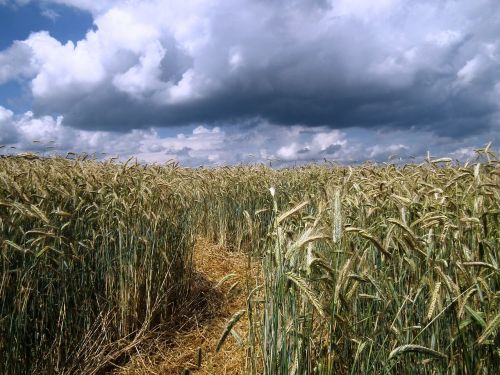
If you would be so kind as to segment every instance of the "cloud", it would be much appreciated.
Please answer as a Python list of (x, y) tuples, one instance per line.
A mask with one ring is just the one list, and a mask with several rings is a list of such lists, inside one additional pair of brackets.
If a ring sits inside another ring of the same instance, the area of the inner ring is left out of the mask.
[(19, 116), (0, 105), (0, 144), (17, 148), (13, 151), (8, 147), (2, 149), (3, 152), (24, 151), (38, 152), (47, 155), (54, 153), (59, 155), (71, 152), (94, 154), (97, 158), (120, 157), (121, 161), (135, 156), (140, 162), (157, 163), (175, 160), (186, 166), (235, 164), (242, 163), (270, 163), (274, 166), (283, 166), (328, 160), (340, 163), (358, 163), (368, 159), (383, 161), (396, 157), (406, 161), (415, 156), (420, 161), (430, 149), (433, 155), (449, 156), (465, 161), (473, 156), (473, 148), (482, 146), (489, 141), (498, 141), (498, 135), (492, 132), (485, 135), (468, 137), (461, 140), (439, 137), (429, 131), (400, 130), (388, 132), (357, 128), (340, 131), (323, 126), (317, 127), (298, 125), (291, 126), (275, 125), (262, 120), (237, 126), (221, 128), (202, 125), (185, 127), (167, 136), (163, 135), (155, 128), (138, 129), (127, 132), (76, 129), (66, 125), (63, 116), (38, 116), (29, 111)]
[(54, 22), (60, 17), (60, 14), (54, 10), (49, 8), (42, 9), (41, 14), (41, 15), (49, 19)]
[(339, 144), (332, 144), (330, 145), (321, 151), (321, 154), (325, 154), (330, 155), (334, 154), (341, 150), (342, 146)]
[(62, 116), (35, 116), (31, 110), (21, 115), (15, 115), (12, 111), (0, 106), (0, 143), (4, 145), (13, 146), (22, 151), (44, 151), (48, 146), (60, 155), (70, 151), (79, 153), (83, 152), (101, 154), (101, 153), (120, 154), (124, 156), (136, 154), (140, 151), (140, 145), (147, 140), (155, 136), (154, 132), (150, 130), (135, 130), (126, 134), (120, 133), (116, 134), (112, 132), (79, 130), (64, 125)]
[(0, 85), (9, 81), (20, 78), (33, 76), (36, 72), (38, 67), (31, 61), (32, 55), (32, 51), (26, 43), (18, 41), (14, 41), (13, 45), (0, 53)]
[(17, 134), (16, 130), (12, 124), (13, 112), (5, 108), (0, 106), (0, 144), (4, 145), (9, 144), (16, 142), (17, 138)]
[[(172, 1), (120, 1), (94, 2), (82, 1), (56, 1), (90, 11), (94, 14), (96, 29), (89, 31), (84, 40), (63, 45), (46, 33), (35, 33), (23, 44), (31, 49), (32, 55), (22, 54), (27, 66), (36, 72), (31, 84), (37, 114), (59, 113), (65, 115), (67, 123), (74, 127), (125, 130), (142, 127), (179, 125), (197, 122), (231, 122), (257, 117), (281, 124), (325, 125), (338, 128), (387, 126), (395, 128), (425, 127), (443, 134), (457, 135), (491, 127), (499, 106), (493, 91), (500, 78), (498, 66), (499, 45), (495, 36), (500, 28), (494, 21), (500, 8), (497, 2), (485, 1), (472, 5), (464, 1), (445, 1), (441, 2), (386, 0), (374, 3), (366, 1), (312, 1), (270, 2), (239, 0), (233, 2), (192, 0), (180, 3)], [(14, 61), (13, 53), (2, 52), (3, 61)], [(457, 119), (463, 119), (458, 130), (455, 124)], [(476, 99), (479, 92), (483, 93), (481, 100)], [(11, 71), (6, 77), (16, 76)]]
[(391, 155), (406, 156), (409, 149), (409, 147), (405, 145), (401, 144), (391, 144), (387, 145), (375, 145), (368, 148), (369, 155), (370, 159), (388, 159)]
[[(471, 1), (347, 0), (279, 0), (273, 1), (251, 0), (187, 0), (182, 2), (171, 0), (126, 1), (54, 0), (46, 1), (79, 8), (92, 13), (94, 26), (82, 40), (62, 43), (45, 31), (37, 31), (0, 53), (0, 84), (12, 80), (26, 80), (34, 100), (31, 115), (4, 115), (16, 123), (16, 136), (22, 140), (32, 139), (30, 134), (55, 137), (67, 148), (73, 147), (71, 137), (83, 137), (83, 148), (97, 151), (99, 146), (111, 152), (136, 153), (150, 161), (173, 157), (196, 162), (216, 163), (274, 159), (286, 161), (332, 158), (355, 160), (365, 157), (381, 160), (391, 153), (418, 153), (431, 144), (439, 150), (454, 151), (467, 148), (463, 141), (478, 142), (495, 135), (499, 128), (500, 58), (500, 2), (493, 0)], [(167, 139), (158, 136), (153, 129), (183, 126), (191, 130)], [(118, 142), (112, 151), (106, 140), (110, 137)], [(422, 144), (410, 144), (405, 137), (411, 137)]]

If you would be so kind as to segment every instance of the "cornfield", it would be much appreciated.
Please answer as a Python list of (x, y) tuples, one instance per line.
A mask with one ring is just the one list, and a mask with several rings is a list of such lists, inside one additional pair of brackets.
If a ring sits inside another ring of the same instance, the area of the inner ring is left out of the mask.
[(105, 162), (75, 158), (3, 157), (0, 161), (0, 374), (104, 373), (126, 360), (133, 348), (152, 332), (161, 333), (175, 325), (177, 304), (185, 297), (193, 278), (192, 255), (194, 240), (201, 237), (247, 254), (249, 262), (260, 262), (262, 276), (247, 281), (247, 304), (230, 319), (217, 348), (230, 344), (225, 338), (236, 333), (236, 323), (246, 314), (248, 318), (248, 336), (240, 338), (247, 351), (246, 371), (250, 374), (356, 374), (360, 373), (495, 374), (500, 360), (498, 328), (500, 324), (498, 247), (499, 243), (499, 172), (497, 156), (488, 148), (479, 150), (477, 160), (459, 165), (448, 159), (428, 159), (420, 165), (368, 164), (352, 167), (317, 165), (274, 170), (261, 165), (189, 169), (171, 163), (163, 166)]

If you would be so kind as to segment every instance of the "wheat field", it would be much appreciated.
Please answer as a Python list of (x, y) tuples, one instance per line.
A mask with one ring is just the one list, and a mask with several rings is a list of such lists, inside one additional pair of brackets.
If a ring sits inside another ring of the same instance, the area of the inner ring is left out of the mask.
[[(250, 268), (259, 265), (260, 275), (246, 274), (244, 303), (221, 331), (215, 350), (235, 343), (226, 338), (237, 337), (246, 354), (243, 371), (250, 374), (416, 374), (494, 374), (498, 370), (500, 341), (499, 274), (498, 260), (500, 200), (498, 158), (489, 147), (477, 151), (477, 158), (464, 164), (429, 157), (420, 164), (366, 164), (350, 167), (326, 164), (272, 170), (264, 165), (205, 168), (185, 168), (173, 163), (162, 165), (142, 165), (130, 159), (127, 163), (103, 162), (75, 156), (43, 158), (33, 155), (4, 156), (0, 161), (0, 374), (98, 374), (111, 372), (128, 361), (136, 348), (154, 338), (163, 337), (187, 318), (178, 312), (182, 301), (187, 298), (197, 277), (193, 265), (193, 246), (198, 237), (244, 255)], [(196, 366), (183, 372), (197, 374)], [(244, 321), (244, 334), (236, 327)]]

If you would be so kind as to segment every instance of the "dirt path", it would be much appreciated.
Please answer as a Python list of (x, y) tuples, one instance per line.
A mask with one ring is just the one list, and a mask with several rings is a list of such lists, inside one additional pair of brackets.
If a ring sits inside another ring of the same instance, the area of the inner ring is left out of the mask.
[[(236, 312), (246, 307), (247, 280), (254, 280), (257, 269), (255, 265), (250, 268), (252, 275), (248, 275), (248, 257), (238, 252), (232, 252), (203, 240), (199, 240), (195, 246), (194, 261), (197, 273), (190, 294), (193, 298), (188, 302), (185, 315), (185, 324), (174, 333), (172, 343), (168, 345), (157, 342), (154, 355), (137, 353), (126, 366), (119, 371), (119, 375), (144, 374), (157, 374), (168, 375), (183, 374), (184, 368), (189, 368), (192, 374), (201, 375), (244, 374), (247, 350), (230, 334), (222, 348), (217, 354), (215, 348), (229, 318)], [(248, 320), (244, 316), (235, 327), (235, 331), (242, 337), (246, 337)], [(201, 348), (201, 368), (197, 367), (198, 352)], [(222, 284), (217, 285), (226, 275), (230, 275)]]

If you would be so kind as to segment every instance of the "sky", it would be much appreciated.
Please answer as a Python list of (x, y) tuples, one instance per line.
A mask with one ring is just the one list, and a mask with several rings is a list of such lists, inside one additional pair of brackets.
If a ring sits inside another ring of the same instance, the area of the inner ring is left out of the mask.
[(366, 161), (417, 160), (427, 153), (463, 160), (473, 157), (473, 150), (490, 142), (497, 148), (500, 130), (500, 1), (496, 0), (81, 0), (0, 0), (0, 142), (3, 152), (88, 153), (104, 158), (117, 155), (124, 160), (133, 155), (141, 162), (158, 163), (175, 160), (185, 166), (211, 166), (262, 162), (285, 166), (325, 160), (348, 164)]

